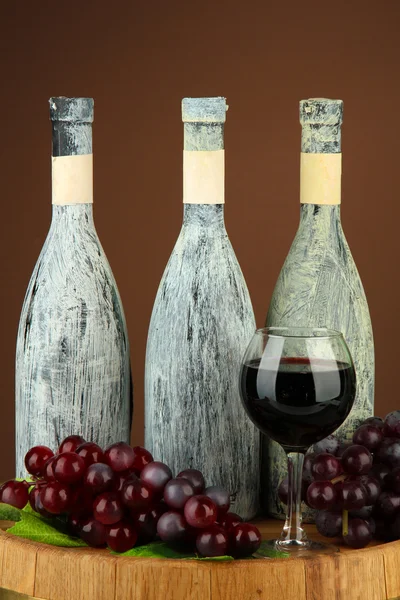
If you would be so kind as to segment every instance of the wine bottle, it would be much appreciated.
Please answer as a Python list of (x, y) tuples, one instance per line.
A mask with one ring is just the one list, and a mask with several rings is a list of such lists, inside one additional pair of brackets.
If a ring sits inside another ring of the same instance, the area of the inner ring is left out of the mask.
[[(336, 434), (343, 439), (351, 435), (358, 423), (373, 414), (374, 396), (374, 346), (370, 315), (364, 290), (341, 225), (340, 209), (341, 199), (341, 129), (343, 104), (341, 100), (312, 99), (300, 101), (300, 121), (302, 125), (300, 194), (301, 208), (299, 228), (277, 281), (271, 301), (266, 321), (268, 326), (299, 326), (328, 327), (342, 332), (353, 357), (357, 379), (357, 394), (352, 411)], [(263, 503), (269, 514), (283, 517), (283, 510), (277, 495), (278, 484), (286, 474), (286, 456), (279, 445), (264, 438), (263, 447)]]
[(16, 465), (17, 477), (25, 474), (24, 455), (31, 446), (44, 444), (56, 450), (64, 437), (71, 434), (78, 434), (103, 446), (116, 440), (130, 441), (131, 395), (129, 344), (123, 308), (112, 272), (97, 235), (93, 220), (93, 172), (92, 138), (93, 100), (89, 98), (60, 98), (49, 99), (53, 133), (52, 172), (52, 219), (50, 229), (28, 286), (19, 323), (16, 354)]
[(245, 518), (250, 518), (257, 512), (259, 491), (259, 436), (242, 408), (238, 383), (241, 359), (255, 329), (254, 315), (246, 284), (226, 231), (224, 221), (224, 125), (227, 109), (224, 97), (210, 98), (184, 98), (182, 104), (184, 131), (184, 170), (183, 193), (184, 211), (182, 228), (160, 283), (152, 313), (147, 342), (145, 377), (145, 445), (158, 459), (167, 463), (175, 473), (187, 468), (202, 470), (208, 485), (221, 485), (231, 492), (231, 509)]

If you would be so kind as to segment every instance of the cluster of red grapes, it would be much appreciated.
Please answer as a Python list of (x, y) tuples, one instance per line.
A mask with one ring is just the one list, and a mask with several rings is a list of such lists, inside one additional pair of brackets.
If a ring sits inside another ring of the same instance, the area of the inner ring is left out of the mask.
[(160, 539), (178, 550), (195, 551), (206, 557), (229, 555), (236, 557), (249, 556), (260, 547), (261, 539), (260, 532), (256, 527), (243, 521), (239, 515), (229, 511), (230, 503), (229, 492), (218, 486), (206, 487), (202, 473), (194, 469), (184, 470), (174, 478), (168, 465), (154, 460), (150, 452), (140, 446), (132, 447), (122, 442), (113, 444), (103, 451), (97, 444), (85, 441), (81, 436), (73, 435), (64, 439), (56, 455), (47, 446), (35, 446), (25, 456), (25, 467), (34, 480), (29, 482), (10, 480), (0, 487), (0, 501), (21, 509), (29, 502), (33, 510), (45, 518), (64, 517), (71, 534), (79, 537), (92, 547), (103, 547), (107, 545), (116, 552), (124, 552), (138, 545)]
[[(303, 499), (310, 508), (316, 509), (315, 521), (318, 531), (323, 535), (329, 537), (342, 537), (344, 543), (355, 548), (363, 548), (374, 538), (385, 541), (400, 539), (400, 410), (388, 414), (384, 420), (378, 417), (372, 417), (365, 420), (354, 433), (352, 442), (341, 443), (332, 435), (315, 445), (312, 452), (306, 454), (304, 463), (302, 489)], [(280, 483), (279, 496), (282, 502), (287, 503), (287, 478)]]

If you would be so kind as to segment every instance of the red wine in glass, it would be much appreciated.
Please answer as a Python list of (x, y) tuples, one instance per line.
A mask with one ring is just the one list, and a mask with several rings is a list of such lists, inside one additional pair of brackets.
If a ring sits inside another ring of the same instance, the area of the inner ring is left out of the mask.
[(333, 552), (336, 548), (310, 541), (302, 527), (301, 502), (301, 485), (304, 456), (309, 447), (335, 431), (346, 419), (353, 405), (356, 392), (356, 378), (353, 362), (342, 333), (324, 328), (284, 328), (270, 327), (256, 331), (243, 357), (240, 379), (240, 386), (243, 405), (250, 418), (259, 430), (281, 445), (287, 454), (288, 464), (288, 494), (287, 515), (280, 540), (270, 540), (270, 545), (279, 550), (288, 550), (301, 556), (310, 551)]
[(277, 366), (275, 361), (266, 359), (261, 366), (261, 359), (254, 359), (243, 365), (241, 381), (243, 403), (250, 418), (262, 432), (281, 444), (284, 448), (296, 450), (305, 449), (329, 435), (338, 428), (348, 415), (352, 406), (355, 394), (355, 375), (353, 366), (344, 362), (328, 360), (312, 360), (302, 357), (282, 357)]

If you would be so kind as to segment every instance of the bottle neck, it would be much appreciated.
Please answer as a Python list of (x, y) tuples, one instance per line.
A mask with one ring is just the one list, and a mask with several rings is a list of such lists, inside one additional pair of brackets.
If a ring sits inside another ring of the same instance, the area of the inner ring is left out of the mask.
[(225, 178), (224, 157), (224, 123), (208, 123), (184, 122), (183, 185), (183, 201), (185, 205), (224, 205), (224, 182)]
[(184, 204), (183, 227), (193, 227), (221, 230), (225, 230), (224, 213), (224, 204)]
[(302, 204), (300, 211), (300, 220), (299, 231), (304, 232), (309, 236), (311, 231), (313, 239), (323, 240), (326, 242), (333, 237), (335, 240), (342, 231), (340, 205), (320, 205)]
[(316, 123), (310, 122), (303, 122), (302, 125), (301, 148), (301, 153), (316, 154), (334, 154), (341, 153), (341, 125), (337, 122), (331, 124), (327, 122)]
[(78, 204), (62, 205), (52, 204), (52, 227), (61, 227), (65, 230), (69, 229), (72, 231), (80, 227), (88, 232), (92, 227), (94, 230), (93, 209), (93, 205), (88, 203), (84, 204)]
[(84, 122), (53, 121), (52, 182), (52, 204), (58, 206), (92, 204), (93, 200), (93, 165), (92, 142), (92, 124)]

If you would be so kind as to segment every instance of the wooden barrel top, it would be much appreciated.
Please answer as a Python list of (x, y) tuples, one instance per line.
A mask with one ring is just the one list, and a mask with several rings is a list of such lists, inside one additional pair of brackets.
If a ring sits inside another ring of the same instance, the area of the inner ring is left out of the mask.
[[(59, 548), (22, 539), (5, 533), (8, 523), (0, 521), (0, 600), (27, 600), (31, 599), (52, 600), (388, 600), (400, 600), (400, 541), (381, 545), (373, 544), (362, 550), (354, 550), (342, 547), (340, 552), (333, 555), (320, 555), (307, 559), (251, 559), (220, 563), (216, 562), (122, 557), (111, 555), (108, 551), (88, 548)], [(276, 537), (280, 532), (283, 522), (267, 520), (257, 522), (264, 539)], [(306, 525), (307, 532), (313, 539), (327, 541), (316, 532), (314, 525)]]

